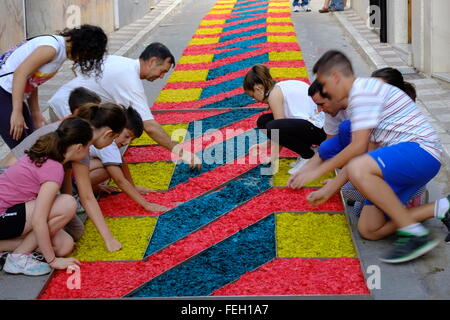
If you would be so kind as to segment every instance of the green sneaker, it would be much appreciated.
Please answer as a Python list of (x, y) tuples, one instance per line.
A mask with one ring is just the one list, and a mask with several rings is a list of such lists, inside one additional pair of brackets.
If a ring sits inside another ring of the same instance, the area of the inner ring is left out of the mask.
[(397, 231), (398, 239), (394, 244), (394, 248), (384, 257), (379, 259), (386, 263), (401, 263), (413, 260), (424, 254), (428, 252), (438, 245), (439, 241), (430, 238), (429, 235), (421, 236), (415, 236), (405, 232)]

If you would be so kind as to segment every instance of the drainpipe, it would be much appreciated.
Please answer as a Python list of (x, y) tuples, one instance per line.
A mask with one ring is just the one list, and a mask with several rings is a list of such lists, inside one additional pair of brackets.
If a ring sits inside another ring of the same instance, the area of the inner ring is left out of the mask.
[(119, 5), (119, 0), (114, 0), (114, 29), (117, 30), (120, 28), (120, 22)]

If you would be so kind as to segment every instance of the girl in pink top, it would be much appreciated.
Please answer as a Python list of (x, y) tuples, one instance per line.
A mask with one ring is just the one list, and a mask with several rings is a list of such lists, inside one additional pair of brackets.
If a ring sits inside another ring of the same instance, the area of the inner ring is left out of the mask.
[[(9, 251), (4, 268), (6, 272), (14, 274), (37, 275), (47, 274), (51, 271), (51, 267), (57, 269), (65, 269), (71, 265), (78, 265), (79, 261), (72, 258), (61, 258), (71, 253), (74, 245), (73, 239), (62, 229), (75, 216), (77, 204), (72, 196), (58, 194), (64, 178), (64, 164), (81, 160), (87, 156), (93, 135), (93, 131), (89, 123), (77, 117), (73, 117), (63, 121), (57, 130), (41, 137), (19, 161), (0, 176), (0, 251)], [(38, 248), (46, 261), (34, 254), (29, 254)]]

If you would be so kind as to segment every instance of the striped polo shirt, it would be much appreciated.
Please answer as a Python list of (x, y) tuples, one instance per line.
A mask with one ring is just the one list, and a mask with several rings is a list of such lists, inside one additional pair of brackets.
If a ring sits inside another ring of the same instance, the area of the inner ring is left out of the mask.
[(442, 146), (437, 133), (429, 122), (426, 116), (423, 114), (415, 103), (408, 95), (398, 88), (375, 78), (356, 78), (349, 96), (349, 104), (348, 109), (352, 127), (352, 131), (356, 131), (368, 129), (373, 129), (370, 136), (370, 141), (377, 143), (382, 147), (389, 146), (404, 142), (417, 142), (421, 147), (432, 155), (439, 161), (441, 161), (442, 153)]

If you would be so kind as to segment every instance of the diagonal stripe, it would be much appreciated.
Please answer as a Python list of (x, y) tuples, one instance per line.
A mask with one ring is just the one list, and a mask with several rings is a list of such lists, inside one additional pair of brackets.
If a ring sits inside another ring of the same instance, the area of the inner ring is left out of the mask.
[(134, 297), (165, 297), (188, 296), (207, 296), (223, 286), (238, 279), (243, 275), (263, 265), (274, 258), (275, 254), (274, 223), (274, 219), (272, 215), (205, 251), (184, 264), (174, 268), (149, 282), (129, 296)]
[[(271, 176), (261, 176), (260, 171), (261, 167), (256, 167), (238, 179), (229, 183), (221, 190), (185, 203), (174, 209), (164, 214), (159, 218), (150, 243), (145, 255), (149, 256), (172, 243), (177, 241), (196, 230), (208, 224), (214, 220), (238, 206), (270, 188)], [(242, 189), (242, 185), (247, 186)]]
[(243, 275), (240, 279), (221, 288), (213, 293), (212, 296), (271, 296), (326, 295), (369, 295), (370, 293), (366, 286), (364, 277), (360, 269), (360, 263), (358, 259), (350, 258), (329, 259), (325, 260), (293, 258), (294, 259), (276, 259), (256, 270)]

